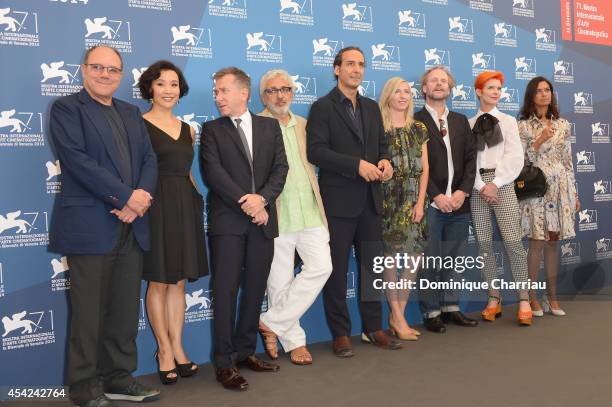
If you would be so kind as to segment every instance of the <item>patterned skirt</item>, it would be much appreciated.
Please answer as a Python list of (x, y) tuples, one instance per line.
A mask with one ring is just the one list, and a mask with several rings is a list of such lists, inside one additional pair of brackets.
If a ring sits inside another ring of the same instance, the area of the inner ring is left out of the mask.
[(521, 222), (524, 235), (535, 240), (549, 240), (548, 232), (554, 232), (559, 233), (559, 240), (575, 237), (575, 224), (576, 190), (572, 177), (563, 169), (546, 175), (548, 187), (545, 197), (527, 199), (520, 202), (521, 212)]

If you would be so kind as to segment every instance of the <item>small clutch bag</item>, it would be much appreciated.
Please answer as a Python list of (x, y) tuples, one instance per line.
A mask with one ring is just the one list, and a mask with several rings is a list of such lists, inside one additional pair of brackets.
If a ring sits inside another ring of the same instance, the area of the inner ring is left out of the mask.
[(542, 170), (538, 167), (534, 166), (531, 162), (527, 162), (514, 182), (515, 186), (515, 192), (518, 200), (540, 197), (544, 196), (547, 190), (547, 185), (546, 178)]

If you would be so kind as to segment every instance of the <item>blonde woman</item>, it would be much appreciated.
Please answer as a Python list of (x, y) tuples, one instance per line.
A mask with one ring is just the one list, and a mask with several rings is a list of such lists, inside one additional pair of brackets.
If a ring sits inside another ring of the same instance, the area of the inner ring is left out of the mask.
[[(383, 184), (383, 239), (386, 255), (395, 256), (396, 253), (405, 253), (417, 259), (424, 251), (426, 239), (426, 226), (424, 218), (426, 191), (429, 171), (427, 153), (428, 130), (422, 122), (413, 120), (413, 101), (411, 87), (407, 81), (399, 77), (394, 77), (387, 81), (382, 92), (379, 103), (383, 119), (385, 133), (388, 138), (391, 160), (394, 170), (394, 177)], [(416, 340), (421, 333), (409, 326), (404, 316), (409, 294), (409, 289), (391, 289), (386, 292), (390, 307), (389, 324), (392, 331), (400, 340)], [(405, 281), (414, 281), (417, 270), (409, 268), (398, 270), (393, 268), (385, 270), (385, 281)]]

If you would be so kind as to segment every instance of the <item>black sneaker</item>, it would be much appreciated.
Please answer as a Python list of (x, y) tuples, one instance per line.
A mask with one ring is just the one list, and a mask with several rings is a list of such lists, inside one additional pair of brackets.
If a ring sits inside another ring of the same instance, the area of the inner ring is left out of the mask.
[(113, 400), (118, 400), (136, 402), (147, 402), (159, 399), (160, 394), (160, 390), (146, 386), (134, 380), (130, 385), (124, 388), (118, 388), (110, 386), (106, 389), (105, 394), (108, 399)]
[(97, 399), (90, 400), (84, 403), (79, 404), (80, 407), (117, 407), (117, 405), (103, 395), (102, 395), (95, 398)]

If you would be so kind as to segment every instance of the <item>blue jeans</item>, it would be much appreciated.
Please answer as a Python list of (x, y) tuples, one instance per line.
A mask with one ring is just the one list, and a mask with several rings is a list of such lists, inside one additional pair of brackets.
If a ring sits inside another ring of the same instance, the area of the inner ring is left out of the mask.
[[(428, 245), (425, 252), (426, 256), (435, 257), (439, 256), (443, 259), (447, 256), (456, 257), (464, 254), (467, 242), (470, 219), (470, 212), (461, 214), (444, 213), (430, 205), (427, 211), (428, 233)], [(425, 318), (432, 318), (443, 312), (459, 311), (459, 291), (452, 289), (445, 290), (429, 289), (420, 289), (419, 294), (419, 303), (421, 311)], [(462, 276), (451, 268), (437, 268), (431, 261), (428, 268), (425, 263), (420, 274), (420, 279), (426, 279), (432, 282), (447, 282), (451, 280), (460, 281)]]

